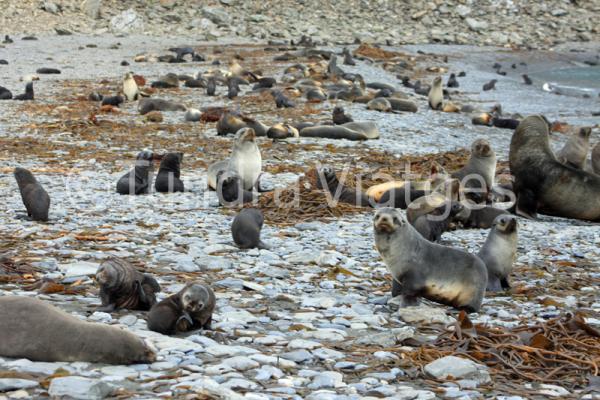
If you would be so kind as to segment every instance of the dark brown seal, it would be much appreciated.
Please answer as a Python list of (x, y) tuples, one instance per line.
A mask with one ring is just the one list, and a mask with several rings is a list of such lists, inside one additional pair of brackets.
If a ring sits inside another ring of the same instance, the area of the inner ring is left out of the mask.
[(317, 186), (321, 189), (327, 189), (333, 198), (332, 200), (350, 204), (358, 206), (367, 207), (371, 206), (368, 196), (362, 192), (361, 188), (351, 188), (340, 183), (334, 170), (331, 166), (326, 166), (318, 169), (318, 173)]
[(211, 329), (212, 316), (215, 306), (216, 301), (214, 293), (210, 287), (199, 283), (189, 283), (179, 292), (166, 298), (153, 306), (148, 316), (148, 328), (154, 331), (165, 334), (172, 334), (185, 332), (200, 329)]
[(96, 280), (100, 287), (100, 297), (103, 305), (98, 310), (110, 312), (119, 309), (143, 310), (147, 312), (156, 302), (156, 298), (155, 293), (161, 290), (160, 286), (156, 280), (150, 275), (139, 272), (135, 267), (125, 260), (114, 257), (100, 264), (96, 274)]
[(119, 364), (151, 363), (156, 360), (156, 354), (145, 344), (142, 339), (131, 333), (111, 326), (83, 321), (45, 302), (32, 298), (17, 296), (5, 296), (0, 298), (0, 357), (24, 358), (34, 361), (57, 362), (74, 362), (79, 361), (96, 363)]
[(562, 217), (596, 221), (600, 221), (600, 176), (562, 164), (557, 160), (549, 145), (549, 123), (543, 116), (529, 116), (522, 121), (512, 136), (509, 157), (510, 169), (515, 178), (513, 186), (517, 200), (516, 207), (516, 213), (525, 217), (534, 218), (538, 212), (544, 214)]
[(236, 245), (243, 249), (256, 248), (269, 248), (260, 240), (260, 235), (264, 220), (263, 214), (260, 210), (253, 208), (246, 208), (241, 210), (239, 214), (233, 220), (231, 227), (232, 236)]
[(17, 167), (14, 171), (14, 175), (19, 187), (22, 199), (27, 211), (29, 217), (36, 221), (47, 221), (50, 204), (50, 197), (41, 185), (37, 181), (31, 172), (23, 168)]
[(155, 188), (157, 192), (171, 193), (174, 192), (184, 192), (184, 186), (183, 182), (180, 178), (180, 171), (183, 153), (179, 152), (177, 153), (168, 153), (162, 158), (158, 173), (155, 182)]

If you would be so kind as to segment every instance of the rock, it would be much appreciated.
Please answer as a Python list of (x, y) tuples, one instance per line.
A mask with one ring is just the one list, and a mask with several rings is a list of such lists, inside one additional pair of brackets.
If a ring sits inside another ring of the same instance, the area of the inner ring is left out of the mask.
[(486, 366), (474, 362), (464, 358), (453, 356), (446, 356), (427, 364), (424, 368), (425, 372), (434, 378), (443, 380), (451, 377), (455, 379), (467, 378), (476, 380), (480, 383), (487, 383), (491, 381), (488, 371)]
[(67, 277), (76, 277), (91, 276), (95, 276), (97, 270), (100, 264), (96, 263), (83, 261), (59, 265), (59, 270)]
[(488, 27), (488, 23), (484, 21), (480, 21), (473, 18), (467, 17), (465, 21), (471, 30), (475, 31), (486, 30)]
[(228, 13), (224, 9), (220, 7), (209, 7), (207, 6), (202, 8), (202, 15), (207, 18), (212, 22), (217, 25), (222, 24), (226, 24), (230, 22), (230, 17)]
[(117, 15), (110, 20), (110, 26), (111, 30), (115, 33), (125, 33), (135, 31), (141, 33), (144, 26), (143, 18), (137, 14), (134, 10), (131, 8)]
[(50, 1), (45, 1), (42, 6), (41, 8), (46, 11), (53, 14), (57, 14), (61, 11), (59, 6), (58, 6), (54, 3)]
[[(147, 121), (152, 122), (159, 123), (163, 122), (163, 116), (161, 112), (159, 111), (152, 111), (144, 115), (144, 117)], [(195, 272), (199, 270), (199, 268), (194, 264), (193, 263), (193, 259), (191, 260), (194, 269), (190, 270), (184, 269), (178, 269), (178, 270), (186, 272)], [(178, 261), (178, 267), (181, 267), (179, 266), (179, 262)]]
[(312, 382), (307, 387), (311, 389), (336, 388), (340, 387), (345, 386), (343, 380), (343, 376), (341, 373), (333, 371), (326, 371), (318, 373), (314, 378)]
[(175, 7), (177, 3), (177, 0), (160, 0), (160, 4), (163, 8), (167, 9), (171, 9)]
[(468, 7), (464, 5), (461, 4), (456, 7), (456, 11), (458, 15), (464, 18), (472, 12), (471, 8)]
[(456, 320), (445, 313), (444, 309), (437, 307), (431, 307), (424, 305), (418, 305), (420, 306), (406, 307), (402, 307), (398, 309), (398, 315), (401, 319), (410, 324), (421, 323), (427, 323), (431, 324), (436, 323), (447, 325), (454, 323)]
[(113, 391), (113, 387), (106, 383), (96, 379), (86, 378), (78, 376), (69, 376), (67, 377), (60, 377), (52, 379), (48, 392), (50, 396), (54, 398), (66, 397), (85, 400), (90, 399), (102, 399), (109, 395)]
[(540, 384), (538, 390), (539, 388), (538, 393), (539, 393), (546, 396), (555, 397), (568, 397), (570, 394), (570, 392), (561, 386), (549, 384)]
[(243, 356), (237, 356), (224, 360), (221, 364), (239, 371), (244, 371), (255, 368), (259, 367), (259, 363), (247, 357)]
[(248, 380), (239, 378), (233, 378), (222, 384), (221, 386), (235, 391), (244, 390), (256, 390), (260, 387), (257, 384)]
[(563, 16), (568, 15), (568, 11), (567, 11), (563, 9), (558, 8), (551, 11), (551, 15), (555, 17), (559, 17)]
[(312, 354), (306, 350), (302, 349), (303, 350), (299, 350), (291, 352), (281, 354), (280, 357), (289, 360), (296, 362), (303, 362), (309, 360), (313, 358)]
[(383, 347), (390, 347), (395, 345), (405, 340), (413, 337), (415, 333), (414, 328), (410, 327), (404, 327), (400, 328), (394, 328), (386, 332), (375, 334), (371, 334), (363, 336), (355, 340), (355, 343), (361, 345), (375, 345)]
[(100, 11), (102, 0), (85, 0), (81, 3), (80, 8), (87, 16), (91, 18), (96, 19), (100, 18)]
[(314, 349), (322, 346), (321, 343), (313, 341), (306, 340), (300, 339), (293, 339), (293, 340), (289, 342), (287, 347), (290, 349)]
[(33, 388), (39, 386), (39, 383), (36, 381), (25, 379), (2, 378), (0, 381), (0, 392), (15, 391), (13, 390), (26, 389)]

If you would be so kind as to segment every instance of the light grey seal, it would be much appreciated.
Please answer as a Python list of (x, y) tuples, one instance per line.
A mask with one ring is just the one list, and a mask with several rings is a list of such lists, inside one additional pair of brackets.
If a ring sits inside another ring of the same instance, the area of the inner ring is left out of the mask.
[(488, 278), (487, 291), (497, 291), (501, 289), (509, 289), (510, 285), (508, 281), (508, 277), (513, 269), (513, 265), (516, 259), (517, 245), (517, 218), (513, 215), (501, 215), (496, 218), (485, 242), (478, 254), (485, 264), (488, 272)]

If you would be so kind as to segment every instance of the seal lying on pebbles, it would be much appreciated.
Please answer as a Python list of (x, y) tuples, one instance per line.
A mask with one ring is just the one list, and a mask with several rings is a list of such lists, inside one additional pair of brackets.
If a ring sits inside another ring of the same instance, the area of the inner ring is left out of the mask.
[(345, 114), (344, 108), (340, 106), (336, 106), (333, 110), (332, 115), (332, 120), (335, 125), (342, 125), (349, 122), (354, 122), (351, 116)]
[(144, 150), (137, 155), (134, 169), (122, 176), (117, 183), (117, 193), (124, 195), (134, 194), (136, 195), (149, 193), (152, 179), (153, 164), (152, 163), (154, 155), (151, 151)]
[(234, 219), (231, 226), (232, 237), (237, 246), (243, 249), (257, 248), (262, 249), (269, 248), (260, 240), (260, 235), (264, 220), (263, 214), (260, 210), (252, 208), (246, 208), (241, 210), (239, 214)]
[(431, 109), (437, 110), (441, 110), (443, 106), (443, 95), (442, 82), (442, 78), (438, 76), (434, 79), (431, 87), (428, 94), (428, 103)]
[(516, 259), (517, 243), (517, 220), (515, 216), (511, 215), (500, 215), (494, 221), (493, 226), (485, 242), (478, 255), (485, 264), (488, 272), (488, 278), (487, 291), (495, 291), (510, 288), (508, 277), (512, 271), (514, 263)]
[(225, 112), (218, 121), (216, 127), (218, 135), (237, 134), (240, 129), (245, 128), (252, 128), (254, 131), (256, 136), (266, 136), (266, 132), (268, 131), (269, 127), (254, 119), (242, 115), (238, 115), (230, 112)]
[(144, 98), (139, 101), (138, 106), (138, 111), (142, 116), (152, 111), (186, 111), (187, 109), (184, 105), (163, 99), (155, 98)]
[(101, 106), (108, 105), (119, 107), (121, 105), (120, 104), (124, 103), (125, 98), (119, 95), (118, 95), (116, 96), (110, 96), (104, 97), (103, 96)]
[(359, 188), (350, 188), (340, 183), (334, 170), (331, 166), (326, 166), (317, 170), (318, 175), (317, 186), (321, 189), (327, 189), (331, 196), (333, 201), (338, 201), (358, 206), (367, 207), (371, 206), (369, 199)]
[(14, 176), (18, 184), (23, 203), (25, 206), (29, 217), (35, 221), (47, 221), (49, 212), (50, 202), (50, 197), (44, 189), (41, 184), (39, 184), (31, 172), (23, 168), (17, 167), (14, 171)]
[(517, 199), (516, 208), (516, 213), (529, 218), (535, 218), (537, 212), (549, 215), (562, 217), (596, 221), (600, 220), (600, 176), (580, 170), (561, 164), (554, 155), (550, 147), (548, 138), (549, 132), (549, 123), (543, 116), (530, 116), (523, 120), (512, 136), (509, 155), (510, 170), (515, 178), (513, 187)]
[(460, 221), (463, 228), (488, 229), (492, 226), (495, 219), (501, 215), (511, 215), (508, 210), (491, 206), (480, 206), (472, 207), (468, 204), (466, 204), (462, 211), (458, 215), (456, 219)]
[(591, 127), (582, 127), (576, 135), (571, 136), (560, 151), (556, 154), (556, 158), (562, 163), (579, 169), (584, 169), (589, 149), (589, 141), (591, 133)]
[(377, 211), (374, 218), (375, 244), (393, 278), (398, 284), (403, 306), (416, 305), (419, 297), (476, 313), (480, 308), (487, 283), (487, 272), (485, 264), (478, 257), (458, 249), (443, 246), (426, 240), (408, 223), (399, 209), (383, 208)]
[(14, 100), (25, 101), (30, 100), (34, 100), (34, 95), (33, 82), (31, 81), (26, 84), (26, 86), (25, 93), (15, 96), (14, 95)]
[(478, 203), (484, 202), (487, 198), (487, 194), (491, 189), (493, 185), (496, 168), (496, 155), (488, 141), (484, 139), (476, 139), (471, 146), (471, 155), (466, 165), (459, 170), (451, 174), (452, 177), (460, 180), (462, 186), (467, 189), (466, 194), (468, 198)]
[(43, 67), (36, 70), (36, 73), (41, 74), (61, 74), (61, 72), (59, 69), (53, 68)]
[(121, 309), (142, 310), (147, 311), (156, 303), (155, 293), (161, 290), (160, 286), (156, 280), (150, 275), (139, 272), (135, 267), (125, 260), (119, 258), (113, 257), (101, 264), (96, 273), (96, 280), (100, 287), (100, 296), (102, 305), (97, 311), (111, 312), (115, 310)]
[(392, 97), (387, 98), (387, 99), (391, 106), (393, 111), (411, 112), (416, 113), (418, 109), (417, 105), (413, 102), (409, 100)]
[(376, 125), (371, 122), (350, 122), (340, 125), (317, 125), (303, 128), (300, 132), (300, 137), (315, 137), (335, 139), (362, 140), (375, 139), (379, 138), (379, 132)]
[(494, 89), (495, 89), (495, 84), (498, 82), (496, 81), (498, 80), (494, 79), (489, 82), (483, 85), (482, 89), (484, 90), (482, 91), (488, 91)]
[(183, 156), (183, 153), (179, 152), (177, 153), (168, 153), (162, 158), (157, 176), (155, 182), (155, 188), (157, 192), (169, 193), (176, 192), (184, 192), (184, 185), (180, 177), (180, 168)]
[(424, 238), (432, 242), (437, 242), (441, 239), (441, 235), (445, 232), (449, 230), (450, 226), (456, 219), (455, 217), (461, 212), (464, 206), (458, 202), (449, 202), (437, 208), (431, 213), (418, 217), (412, 225)]
[(270, 127), (267, 132), (266, 136), (274, 140), (290, 138), (291, 137), (295, 137), (295, 138), (299, 137), (299, 131), (294, 127), (288, 124), (277, 124)]
[(430, 213), (440, 206), (447, 203), (447, 201), (457, 201), (459, 198), (459, 193), (460, 185), (458, 180), (454, 179), (446, 179), (435, 187), (434, 191), (427, 195), (422, 197), (420, 197), (408, 204), (406, 215), (409, 222), (412, 223), (419, 217)]
[(137, 84), (133, 76), (133, 73), (129, 72), (125, 74), (122, 84), (122, 91), (127, 101), (136, 101), (139, 97), (139, 89)]
[(9, 90), (4, 87), (0, 86), (0, 100), (8, 100), (12, 99), (13, 95), (12, 94)]
[(369, 101), (367, 104), (367, 109), (372, 110), (383, 112), (388, 112), (392, 110), (392, 107), (390, 103), (386, 98), (382, 97), (378, 97)]
[(129, 332), (108, 325), (86, 322), (40, 300), (21, 296), (2, 296), (0, 302), (0, 357), (25, 358), (32, 361), (57, 362), (84, 362), (114, 364), (127, 364), (152, 363), (157, 359), (154, 351), (147, 346), (142, 339)]
[(214, 293), (210, 287), (199, 283), (189, 283), (179, 292), (166, 298), (153, 306), (148, 315), (148, 329), (167, 335), (201, 329), (211, 329), (212, 316), (216, 303), (216, 299)]

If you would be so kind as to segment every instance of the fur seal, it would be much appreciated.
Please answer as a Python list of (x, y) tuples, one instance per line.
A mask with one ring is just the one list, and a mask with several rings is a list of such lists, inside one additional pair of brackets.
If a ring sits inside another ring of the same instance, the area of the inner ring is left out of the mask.
[(493, 225), (494, 220), (501, 215), (511, 215), (508, 210), (491, 206), (476, 206), (472, 208), (470, 204), (466, 204), (462, 211), (461, 211), (457, 217), (464, 229), (465, 228), (488, 229)]
[(234, 219), (231, 226), (232, 237), (237, 246), (243, 249), (257, 248), (262, 249), (269, 248), (260, 240), (260, 235), (264, 220), (263, 214), (260, 210), (253, 208), (243, 208), (240, 212)]
[(0, 100), (8, 100), (12, 99), (13, 95), (7, 88), (0, 86)]
[(388, 100), (386, 98), (382, 97), (378, 97), (371, 100), (367, 103), (367, 109), (372, 110), (383, 112), (388, 112), (392, 110), (392, 106)]
[(393, 97), (387, 98), (387, 99), (391, 106), (393, 111), (399, 111), (417, 113), (418, 109), (417, 105), (413, 102), (409, 100)]
[(381, 195), (374, 197), (380, 206), (405, 209), (407, 208), (409, 204), (417, 199), (426, 195), (426, 191), (413, 188), (412, 182), (408, 182), (405, 185), (392, 187), (388, 190), (385, 190)]
[(136, 101), (139, 97), (139, 89), (137, 84), (134, 78), (133, 73), (130, 72), (126, 73), (122, 83), (122, 91), (127, 101)]
[(441, 239), (441, 235), (445, 232), (449, 230), (451, 224), (455, 222), (455, 218), (462, 210), (464, 206), (459, 202), (452, 202), (449, 204), (445, 204), (437, 208), (429, 214), (423, 215), (417, 218), (412, 224), (417, 231), (426, 239), (432, 242), (437, 242)]
[(292, 100), (285, 96), (283, 92), (279, 90), (276, 90), (272, 92), (276, 105), (277, 108), (292, 108), (296, 106), (296, 105)]
[(599, 141), (594, 147), (591, 154), (591, 163), (592, 169), (596, 174), (600, 175), (600, 143)]
[(122, 195), (136, 194), (134, 195), (142, 194), (146, 194), (150, 192), (150, 187), (152, 179), (153, 163), (154, 154), (150, 151), (144, 150), (137, 155), (134, 169), (122, 176), (117, 183), (117, 192)]
[(232, 153), (229, 159), (228, 170), (235, 172), (241, 178), (244, 190), (251, 190), (258, 185), (258, 181), (262, 168), (262, 156), (254, 138), (256, 138), (255, 131), (251, 128), (244, 128), (236, 133), (236, 139), (233, 144)]
[(167, 74), (159, 77), (157, 81), (152, 82), (151, 87), (154, 88), (162, 88), (166, 89), (171, 88), (178, 88), (179, 86), (179, 78), (177, 74), (173, 73), (169, 73)]
[(237, 134), (241, 128), (252, 128), (255, 132), (256, 136), (266, 136), (266, 132), (268, 131), (269, 127), (254, 119), (242, 115), (238, 115), (230, 112), (225, 112), (218, 121), (216, 127), (218, 135)]
[(432, 212), (439, 207), (451, 201), (455, 201), (459, 200), (459, 194), (460, 184), (457, 179), (446, 179), (435, 187), (434, 191), (424, 196), (420, 197), (409, 203), (406, 211), (406, 218), (412, 225), (420, 216), (428, 214)]
[(399, 285), (395, 286), (402, 298), (402, 306), (415, 305), (420, 297), (424, 298), (471, 312), (476, 312), (480, 309), (487, 283), (487, 272), (485, 264), (476, 256), (455, 248), (447, 247), (427, 241), (407, 221), (400, 210), (391, 208), (381, 208), (375, 214), (374, 221), (375, 241), (376, 247), (393, 278)]
[(100, 296), (102, 305), (97, 311), (111, 312), (120, 309), (142, 310), (147, 311), (156, 303), (155, 293), (161, 290), (160, 286), (156, 280), (150, 275), (139, 272), (135, 267), (125, 260), (116, 257), (112, 257), (100, 265), (95, 276), (100, 288)]
[(294, 127), (288, 124), (277, 124), (270, 127), (267, 132), (266, 136), (270, 138), (275, 140), (280, 139), (284, 139), (292, 137), (299, 138), (299, 131)]
[(199, 329), (211, 329), (212, 315), (216, 303), (216, 299), (214, 293), (210, 287), (199, 283), (189, 283), (179, 292), (166, 298), (153, 306), (148, 315), (148, 328), (153, 331), (168, 335), (178, 333), (186, 332)]
[(308, 102), (315, 102), (313, 103), (321, 102), (327, 100), (327, 96), (324, 91), (320, 88), (315, 88), (310, 89), (306, 92), (305, 96)]
[(2, 296), (0, 300), (0, 338), (0, 357), (25, 358), (33, 361), (56, 362), (84, 362), (114, 364), (152, 363), (157, 359), (154, 351), (147, 346), (142, 339), (127, 331), (107, 325), (83, 321), (49, 304), (34, 298), (18, 296)]
[(457, 88), (459, 87), (459, 83), (456, 78), (456, 75), (453, 73), (451, 73), (446, 85), (449, 88)]
[(155, 188), (157, 192), (169, 193), (176, 192), (184, 192), (184, 186), (183, 182), (180, 178), (180, 167), (184, 153), (179, 152), (177, 153), (168, 153), (162, 158), (156, 178), (155, 183)]
[(501, 289), (509, 289), (510, 285), (508, 281), (508, 277), (512, 271), (514, 263), (516, 259), (517, 245), (517, 220), (515, 216), (511, 215), (500, 215), (494, 221), (492, 228), (487, 237), (486, 241), (480, 250), (478, 255), (485, 264), (488, 272), (488, 276), (487, 291), (497, 291)]
[(578, 169), (584, 169), (587, 160), (587, 156), (589, 149), (589, 141), (591, 133), (591, 127), (582, 127), (576, 135), (572, 135), (567, 141), (563, 148), (556, 154), (556, 158), (562, 163)]
[(350, 116), (346, 114), (344, 108), (340, 106), (335, 106), (332, 113), (332, 118), (334, 125), (342, 125), (349, 122), (354, 122), (351, 116)]
[(318, 174), (317, 186), (321, 189), (326, 189), (333, 196), (333, 200), (358, 206), (367, 207), (371, 206), (369, 199), (359, 188), (350, 188), (341, 184), (338, 179), (334, 169), (329, 166), (325, 166), (317, 170)]
[(217, 179), (219, 174), (226, 171), (229, 163), (229, 159), (221, 160), (210, 164), (207, 170), (207, 185), (209, 189), (213, 190), (217, 190)]
[(25, 206), (29, 217), (35, 221), (47, 221), (50, 204), (50, 197), (44, 189), (41, 184), (39, 184), (31, 172), (26, 169), (17, 166), (14, 171), (14, 176), (18, 184), (23, 203)]
[(428, 94), (428, 103), (431, 109), (440, 110), (443, 106), (443, 99), (442, 78), (439, 76), (434, 79), (431, 87)]
[(487, 198), (487, 194), (493, 186), (496, 169), (496, 155), (488, 141), (480, 138), (475, 140), (472, 144), (470, 157), (466, 165), (458, 171), (452, 173), (451, 177), (458, 179), (463, 187), (468, 190), (466, 194), (468, 198), (478, 203), (485, 202)]
[(207, 81), (206, 87), (208, 96), (214, 96), (216, 91), (216, 80), (214, 76), (210, 76)]
[(596, 221), (600, 220), (600, 176), (580, 170), (561, 164), (554, 155), (549, 144), (549, 123), (543, 116), (529, 116), (522, 121), (512, 136), (509, 155), (510, 170), (515, 178), (513, 187), (517, 199), (516, 206), (516, 214), (533, 219), (537, 212), (549, 215), (562, 217)]
[(362, 140), (375, 139), (379, 138), (379, 132), (376, 125), (372, 122), (351, 122), (340, 125), (319, 125), (306, 127), (300, 130), (300, 137), (315, 137), (335, 139)]
[(228, 91), (227, 96), (230, 100), (233, 99), (238, 96), (238, 95), (240, 91), (238, 80), (234, 77), (230, 77), (227, 79), (227, 83)]
[(41, 74), (61, 74), (61, 72), (59, 69), (53, 68), (43, 67), (36, 70), (36, 73)]
[(529, 76), (527, 74), (523, 74), (522, 77), (524, 81), (525, 84), (528, 85), (532, 85), (533, 83)]
[(110, 96), (104, 97), (100, 100), (102, 100), (101, 106), (108, 105), (119, 107), (124, 101), (125, 100), (123, 96), (118, 95), (116, 96)]
[(26, 84), (25, 93), (15, 96), (14, 95), (14, 100), (25, 101), (34, 100), (34, 96), (33, 81), (31, 81)]
[(488, 91), (494, 89), (495, 89), (495, 85), (497, 82), (497, 80), (496, 79), (492, 79), (491, 81), (483, 85), (483, 88), (482, 86), (483, 91)]
[(216, 180), (216, 190), (219, 203), (221, 206), (228, 207), (240, 206), (247, 203), (253, 202), (255, 199), (254, 192), (244, 189), (242, 179), (235, 172), (228, 170), (218, 172)]
[(186, 111), (187, 109), (184, 105), (163, 99), (157, 98), (142, 98), (138, 103), (138, 111), (142, 116), (152, 111)]
[(343, 57), (344, 55), (344, 59), (343, 63), (344, 65), (355, 66), (356, 64), (350, 52), (347, 48), (344, 48), (342, 52)]

